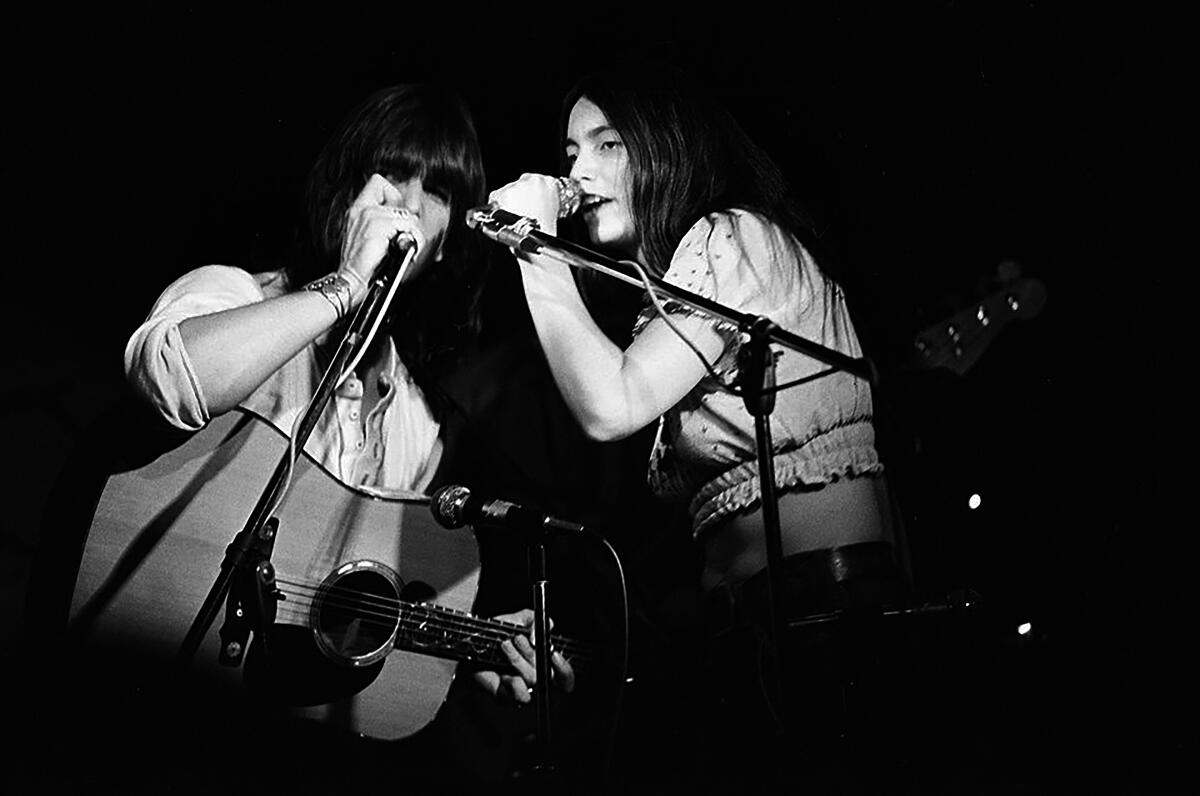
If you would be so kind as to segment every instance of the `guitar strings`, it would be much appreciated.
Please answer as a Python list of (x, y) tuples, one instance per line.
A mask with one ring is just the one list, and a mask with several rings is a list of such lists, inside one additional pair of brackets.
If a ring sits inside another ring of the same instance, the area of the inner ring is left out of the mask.
[[(474, 658), (490, 657), (490, 661), (507, 664), (507, 658), (500, 653), (497, 644), (512, 635), (498, 632), (479, 632), (477, 622), (474, 628), (464, 628), (465, 623), (445, 620), (446, 615), (440, 611), (426, 610), (422, 606), (413, 611), (406, 612), (408, 616), (377, 613), (373, 616), (362, 614), (355, 618), (364, 619), (369, 625), (388, 630), (389, 636), (395, 627), (398, 639), (418, 647), (426, 644), (433, 646), (438, 642), (474, 647)], [(589, 657), (588, 652), (578, 643), (552, 634), (553, 648), (574, 661), (582, 661)], [(287, 613), (296, 619), (304, 619), (306, 603), (285, 603)], [(475, 646), (481, 641), (486, 645), (482, 650)], [(519, 632), (521, 626), (513, 626)], [(399, 648), (406, 648), (402, 642)], [(439, 612), (443, 616), (439, 622)]]
[[(449, 617), (447, 624), (457, 629), (469, 627), (480, 635), (501, 639), (522, 632), (521, 626), (496, 620), (485, 620), (462, 614), (456, 614), (450, 609), (434, 607), (421, 603), (411, 603), (356, 590), (335, 587), (323, 589), (304, 582), (282, 581), (298, 589), (295, 594), (299, 595), (301, 590), (312, 598), (309, 605), (316, 602), (319, 595), (323, 597), (321, 602), (333, 608), (338, 608), (363, 617), (377, 619), (380, 624), (391, 625), (398, 619), (402, 620), (416, 613), (432, 614), (436, 611)], [(499, 633), (498, 627), (511, 628), (511, 632), (507, 634)]]
[[(381, 628), (395, 628), (405, 632), (405, 638), (440, 638), (449, 633), (456, 634), (460, 640), (479, 640), (497, 643), (526, 631), (525, 626), (497, 619), (484, 619), (430, 603), (414, 603), (336, 586), (323, 588), (305, 582), (280, 579), (279, 584), (292, 587), (291, 595), (303, 599), (303, 603), (283, 601), (281, 605), (291, 614), (301, 616), (318, 601), (334, 609), (341, 609), (359, 619)], [(589, 644), (551, 634), (553, 648), (571, 658), (587, 658)]]
[[(384, 624), (394, 624), (393, 617), (398, 613), (402, 619), (420, 619), (412, 615), (424, 613), (436, 619), (440, 616), (445, 624), (456, 627), (470, 627), (475, 634), (499, 640), (522, 633), (526, 628), (519, 624), (497, 619), (485, 619), (432, 603), (414, 603), (343, 587), (314, 587), (311, 583), (282, 579), (281, 582), (313, 594), (324, 594), (328, 596), (322, 601), (333, 607), (347, 610), (374, 609), (373, 613)], [(557, 642), (561, 640), (582, 648), (585, 644), (551, 634), (552, 641)]]

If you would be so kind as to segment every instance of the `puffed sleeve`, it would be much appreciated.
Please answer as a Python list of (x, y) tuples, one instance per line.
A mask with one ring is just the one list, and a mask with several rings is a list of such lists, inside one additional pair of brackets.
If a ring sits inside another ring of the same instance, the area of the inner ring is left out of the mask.
[(183, 320), (260, 301), (265, 297), (255, 277), (242, 269), (226, 266), (213, 265), (199, 268), (184, 275), (168, 286), (155, 303), (147, 319), (135, 331), (127, 343), (124, 354), (125, 375), (136, 392), (151, 404), (172, 425), (185, 430), (199, 430), (210, 420), (208, 407), (178, 329)]
[[(782, 324), (790, 324), (802, 287), (803, 263), (797, 263), (797, 254), (804, 254), (797, 244), (789, 245), (788, 240), (779, 228), (746, 211), (736, 210), (711, 214), (698, 221), (681, 240), (663, 277), (664, 281), (741, 313), (766, 316)], [(716, 366), (718, 372), (729, 375), (736, 367), (736, 344), (742, 337), (734, 323), (714, 318), (714, 328), (726, 342), (725, 351)], [(658, 314), (654, 306), (648, 303), (635, 323), (634, 334), (638, 334)], [(668, 313), (708, 315), (678, 302), (669, 300), (662, 303)]]

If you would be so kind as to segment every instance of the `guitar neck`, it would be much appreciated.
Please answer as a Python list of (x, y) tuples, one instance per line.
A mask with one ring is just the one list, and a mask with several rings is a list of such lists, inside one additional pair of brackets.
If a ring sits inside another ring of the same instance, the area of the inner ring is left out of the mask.
[[(495, 619), (488, 619), (430, 603), (402, 603), (400, 607), (400, 619), (395, 641), (395, 648), (512, 673), (516, 671), (500, 647), (502, 642), (528, 632), (524, 626)], [(589, 661), (592, 655), (582, 643), (565, 637), (551, 634), (552, 648), (561, 652), (576, 666)]]
[(1013, 320), (1032, 318), (1041, 312), (1046, 300), (1046, 290), (1040, 281), (1026, 278), (1018, 280), (949, 317), (926, 328), (914, 340), (913, 365), (920, 369), (947, 369), (961, 375), (968, 371), (1005, 326)]

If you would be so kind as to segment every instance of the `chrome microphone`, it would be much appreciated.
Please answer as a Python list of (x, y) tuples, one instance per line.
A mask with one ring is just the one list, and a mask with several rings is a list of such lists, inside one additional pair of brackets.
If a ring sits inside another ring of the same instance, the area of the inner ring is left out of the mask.
[(579, 210), (583, 196), (583, 190), (581, 184), (576, 180), (569, 177), (558, 177), (556, 180), (559, 205), (557, 214), (559, 218), (566, 218), (572, 216)]
[[(496, 203), (469, 209), (466, 215), (466, 222), (469, 228), (478, 230), (490, 238), (510, 247), (535, 254), (539, 248), (532, 233), (537, 232), (539, 225), (533, 218), (518, 215), (502, 209)], [(559, 177), (555, 180), (558, 202), (557, 218), (565, 218), (575, 213), (582, 203), (583, 191), (579, 182), (568, 177)]]
[(465, 486), (449, 485), (436, 490), (430, 499), (430, 507), (435, 520), (445, 528), (456, 529), (471, 524), (500, 526), (526, 532), (560, 532), (577, 533), (585, 531), (585, 527), (578, 523), (544, 514), (535, 509), (501, 500), (476, 497)]
[[(582, 202), (583, 192), (580, 182), (568, 177), (559, 177), (555, 180), (557, 191), (558, 205), (557, 218), (566, 218), (577, 212)], [(473, 229), (477, 228), (481, 222), (493, 220), (497, 217), (525, 218), (500, 209), (497, 204), (493, 203), (470, 209), (467, 213), (467, 225)]]
[(400, 231), (393, 236), (389, 242), (389, 254), (396, 256), (404, 256), (411, 249), (416, 249), (418, 254), (424, 247), (424, 236), (418, 231)]

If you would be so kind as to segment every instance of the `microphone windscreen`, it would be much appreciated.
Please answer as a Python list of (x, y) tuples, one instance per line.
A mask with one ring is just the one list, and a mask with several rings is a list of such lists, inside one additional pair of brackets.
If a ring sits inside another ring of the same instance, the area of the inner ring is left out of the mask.
[(447, 485), (435, 491), (430, 500), (431, 511), (436, 521), (444, 527), (452, 529), (462, 527), (466, 522), (464, 515), (465, 502), (470, 495), (469, 491), (466, 487), (455, 485)]
[(558, 218), (566, 218), (578, 211), (582, 200), (583, 192), (580, 182), (568, 177), (558, 177), (557, 182), (559, 206), (558, 213)]

